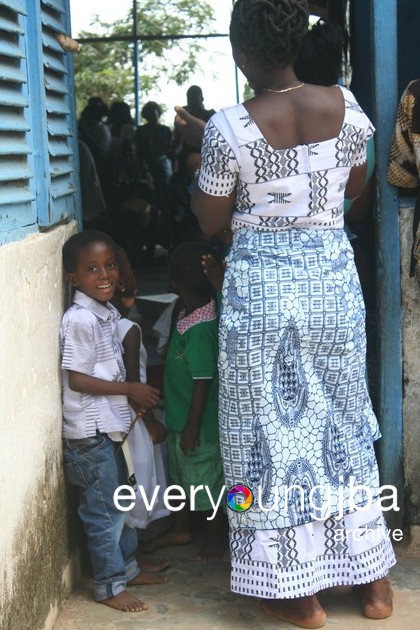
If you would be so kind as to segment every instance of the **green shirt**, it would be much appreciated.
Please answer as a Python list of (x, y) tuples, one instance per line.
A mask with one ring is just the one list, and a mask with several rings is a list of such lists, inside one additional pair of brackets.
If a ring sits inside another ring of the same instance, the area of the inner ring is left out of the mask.
[(166, 417), (167, 427), (181, 432), (185, 425), (191, 403), (194, 384), (194, 379), (212, 379), (206, 404), (201, 419), (201, 430), (209, 441), (218, 440), (218, 376), (217, 371), (218, 349), (218, 320), (215, 302), (213, 301), (186, 316), (182, 314), (171, 336), (165, 366), (164, 389)]

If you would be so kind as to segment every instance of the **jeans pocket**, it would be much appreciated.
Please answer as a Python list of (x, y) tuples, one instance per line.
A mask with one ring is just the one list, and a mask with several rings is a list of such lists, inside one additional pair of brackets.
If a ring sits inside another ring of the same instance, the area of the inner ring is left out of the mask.
[[(64, 454), (73, 452), (81, 455), (83, 454), (87, 454), (98, 448), (102, 448), (109, 439), (107, 435), (99, 435), (78, 439), (64, 439)], [(65, 462), (67, 457), (64, 457)]]
[(98, 477), (98, 466), (100, 466), (103, 460), (114, 456), (113, 442), (105, 435), (99, 435), (81, 439), (65, 439), (63, 446), (63, 456), (64, 468), (68, 481), (73, 485), (85, 488), (93, 484)]

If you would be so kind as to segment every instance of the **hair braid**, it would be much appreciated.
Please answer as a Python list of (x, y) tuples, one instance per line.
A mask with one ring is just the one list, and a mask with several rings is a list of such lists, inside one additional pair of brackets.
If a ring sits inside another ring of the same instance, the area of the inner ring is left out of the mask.
[(301, 41), (307, 30), (309, 13), (307, 0), (236, 0), (233, 9), (230, 27), (230, 38), (233, 46), (245, 51), (252, 56), (256, 63), (267, 68), (284, 67), (294, 62), (300, 47)]

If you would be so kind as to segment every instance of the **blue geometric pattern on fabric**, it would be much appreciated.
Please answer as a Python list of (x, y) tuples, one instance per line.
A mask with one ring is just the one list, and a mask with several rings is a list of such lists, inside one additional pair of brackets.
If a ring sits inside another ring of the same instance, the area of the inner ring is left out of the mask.
[(260, 423), (256, 421), (254, 431), (255, 440), (250, 450), (250, 456), (245, 477), (246, 484), (256, 496), (259, 491), (259, 497), (263, 504), (267, 503), (269, 499), (272, 484), (273, 470), (268, 442), (262, 430)]
[(323, 513), (318, 511), (322, 504), (320, 490), (316, 487), (319, 485), (317, 476), (312, 466), (303, 458), (299, 458), (291, 464), (286, 473), (284, 484), (288, 491), (287, 507), (291, 521), (298, 525), (313, 520), (314, 516), (321, 517)]
[(323, 444), (323, 458), (328, 476), (332, 484), (336, 486), (347, 483), (352, 473), (351, 467), (348, 456), (345, 439), (343, 441), (343, 433), (335, 424), (331, 416), (328, 420), (325, 432)]
[(255, 204), (251, 200), (248, 184), (242, 180), (238, 180), (236, 192), (236, 206), (238, 212), (246, 213), (250, 213)]
[[(231, 526), (265, 529), (288, 527), (311, 521), (314, 514), (338, 513), (349, 508), (349, 496), (342, 489), (354, 476), (354, 484), (371, 487), (373, 500), (378, 496), (379, 480), (373, 445), (379, 431), (367, 391), (365, 373), (365, 313), (351, 246), (342, 230), (291, 229), (277, 232), (258, 231), (242, 228), (235, 233), (225, 272), (224, 295), (219, 331), (219, 371), (220, 377), (219, 416), (221, 445), (226, 483), (229, 487), (239, 483), (247, 484), (261, 499), (262, 510), (257, 501), (246, 513), (228, 513)], [(302, 510), (296, 493), (285, 506), (285, 485), (302, 484), (304, 497)], [(365, 505), (367, 497), (362, 491), (356, 493), (355, 505)], [(312, 489), (312, 504), (308, 501)]]
[(255, 529), (243, 529), (239, 532), (233, 532), (230, 538), (230, 552), (232, 557), (240, 558), (244, 558), (251, 561), (252, 546), (255, 540)]
[(307, 385), (302, 365), (300, 354), (300, 350), (299, 335), (293, 319), (287, 324), (286, 329), (281, 338), (279, 348), (274, 361), (273, 378), (273, 389), (275, 405), (281, 422), (289, 427), (296, 426), (301, 418), (306, 404), (307, 394)]
[(268, 546), (277, 550), (277, 563), (283, 567), (290, 567), (299, 564), (298, 559), (297, 543), (296, 538), (296, 533), (294, 528), (286, 528), (281, 530), (277, 530), (277, 534), (275, 538), (270, 539), (274, 542)]
[(229, 145), (214, 125), (210, 121), (206, 128), (203, 140), (206, 144), (208, 148), (203, 166), (209, 169), (215, 176), (221, 176), (231, 170), (230, 162), (235, 161), (235, 156)]
[(255, 168), (255, 179), (256, 183), (267, 182), (273, 180), (282, 179), (299, 174), (298, 168), (299, 164), (297, 157), (297, 152), (295, 149), (275, 150), (271, 148), (264, 139), (260, 139), (246, 145)]

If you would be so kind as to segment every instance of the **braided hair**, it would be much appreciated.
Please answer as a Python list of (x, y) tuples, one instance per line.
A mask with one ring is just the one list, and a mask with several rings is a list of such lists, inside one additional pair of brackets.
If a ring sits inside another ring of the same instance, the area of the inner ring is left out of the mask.
[(302, 39), (306, 32), (308, 27), (309, 12), (307, 0), (236, 0), (232, 13), (230, 27), (230, 39), (232, 46), (249, 54), (256, 64), (266, 69), (283, 68), (294, 62), (300, 47)]

